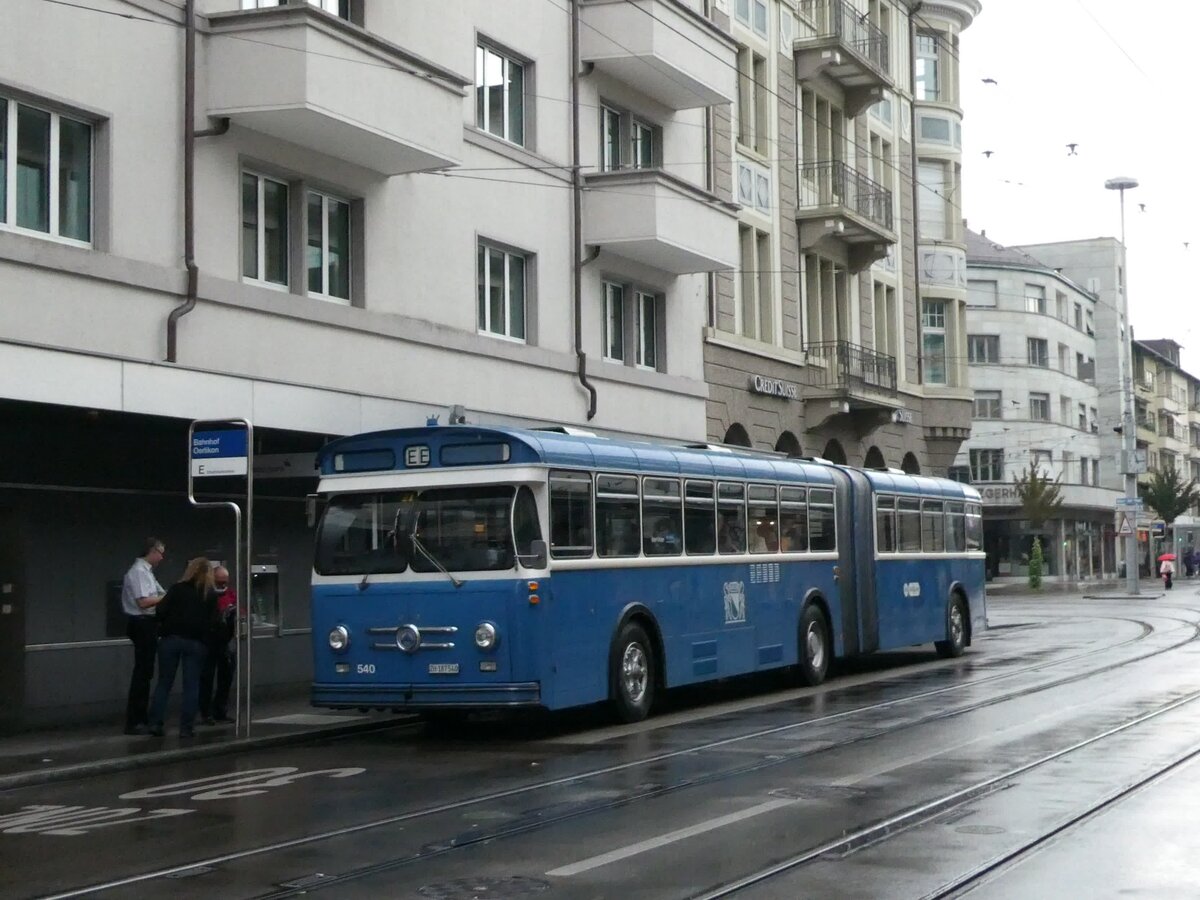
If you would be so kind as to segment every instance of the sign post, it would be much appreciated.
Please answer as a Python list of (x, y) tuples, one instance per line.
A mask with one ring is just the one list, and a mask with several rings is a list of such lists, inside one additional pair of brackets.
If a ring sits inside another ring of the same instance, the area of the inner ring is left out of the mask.
[[(245, 419), (222, 420), (197, 420), (190, 423), (188, 435), (188, 500), (194, 506), (200, 508), (225, 508), (233, 511), (235, 528), (235, 566), (238, 603), (235, 613), (236, 686), (235, 729), (238, 737), (249, 737), (251, 717), (251, 663), (252, 631), (248, 619), (243, 620), (242, 609), (249, 610), (251, 583), (253, 500), (253, 426)], [(198, 501), (194, 495), (194, 482), (197, 478), (233, 476), (246, 478), (245, 515), (238, 503), (231, 501)]]

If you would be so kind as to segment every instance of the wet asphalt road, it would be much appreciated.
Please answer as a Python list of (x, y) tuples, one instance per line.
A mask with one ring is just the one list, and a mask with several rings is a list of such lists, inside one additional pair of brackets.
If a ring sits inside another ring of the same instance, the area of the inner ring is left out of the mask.
[(273, 749), (0, 792), (0, 896), (221, 897), (290, 896), (452, 898), (677, 898), (735, 896), (760, 898), (948, 896), (969, 888), (983, 897), (1112, 896), (1121, 891), (1184, 897), (1200, 893), (1200, 764), (1190, 760), (1200, 749), (1200, 593), (1177, 590), (1169, 598), (1131, 602), (1046, 598), (992, 602), (992, 629), (959, 661), (939, 661), (927, 647), (846, 667), (820, 689), (796, 689), (779, 676), (673, 695), (667, 712), (639, 726), (613, 727), (595, 713), (508, 722), (479, 722), (448, 732), (412, 726), (303, 746)]

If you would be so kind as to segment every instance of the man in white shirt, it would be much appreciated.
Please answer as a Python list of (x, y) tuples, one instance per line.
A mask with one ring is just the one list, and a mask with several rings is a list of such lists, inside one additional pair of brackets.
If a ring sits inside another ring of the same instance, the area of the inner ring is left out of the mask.
[(161, 562), (165, 555), (165, 546), (156, 538), (147, 538), (144, 553), (134, 561), (124, 577), (122, 592), (122, 606), (127, 618), (127, 634), (134, 647), (134, 665), (129, 689), (125, 730), (126, 734), (148, 734), (148, 704), (157, 646), (157, 627), (155, 609), (165, 592), (153, 574), (153, 568)]

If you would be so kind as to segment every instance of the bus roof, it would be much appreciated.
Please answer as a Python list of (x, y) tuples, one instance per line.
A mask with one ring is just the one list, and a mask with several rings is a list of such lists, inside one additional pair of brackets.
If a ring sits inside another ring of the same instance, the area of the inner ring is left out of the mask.
[[(728, 478), (833, 485), (832, 465), (723, 448), (718, 451), (596, 436), (496, 426), (450, 425), (386, 430), (340, 438), (329, 443), (318, 453), (318, 466), (322, 476), (357, 473), (446, 468), (471, 465), (538, 465), (716, 478)], [(942, 479), (869, 471), (865, 473), (877, 490), (939, 496), (978, 502), (979, 494), (973, 487)]]

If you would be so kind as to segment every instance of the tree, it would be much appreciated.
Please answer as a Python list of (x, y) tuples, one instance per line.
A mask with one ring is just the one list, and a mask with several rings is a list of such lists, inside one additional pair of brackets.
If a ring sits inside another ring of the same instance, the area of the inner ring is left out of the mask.
[(1181, 515), (1200, 501), (1200, 489), (1195, 478), (1185, 483), (1178, 469), (1172, 466), (1161, 468), (1153, 473), (1149, 481), (1139, 483), (1139, 494), (1147, 505), (1169, 526)]
[(1028, 583), (1030, 588), (1034, 590), (1040, 590), (1042, 583), (1042, 575), (1044, 558), (1040, 538), (1035, 537), (1034, 540), (1028, 568)]
[(1061, 487), (1058, 479), (1051, 480), (1048, 475), (1042, 474), (1032, 462), (1021, 474), (1015, 482), (1015, 489), (1021, 501), (1023, 517), (1029, 521), (1031, 531), (1037, 532), (1047, 519), (1053, 519), (1062, 507)]

